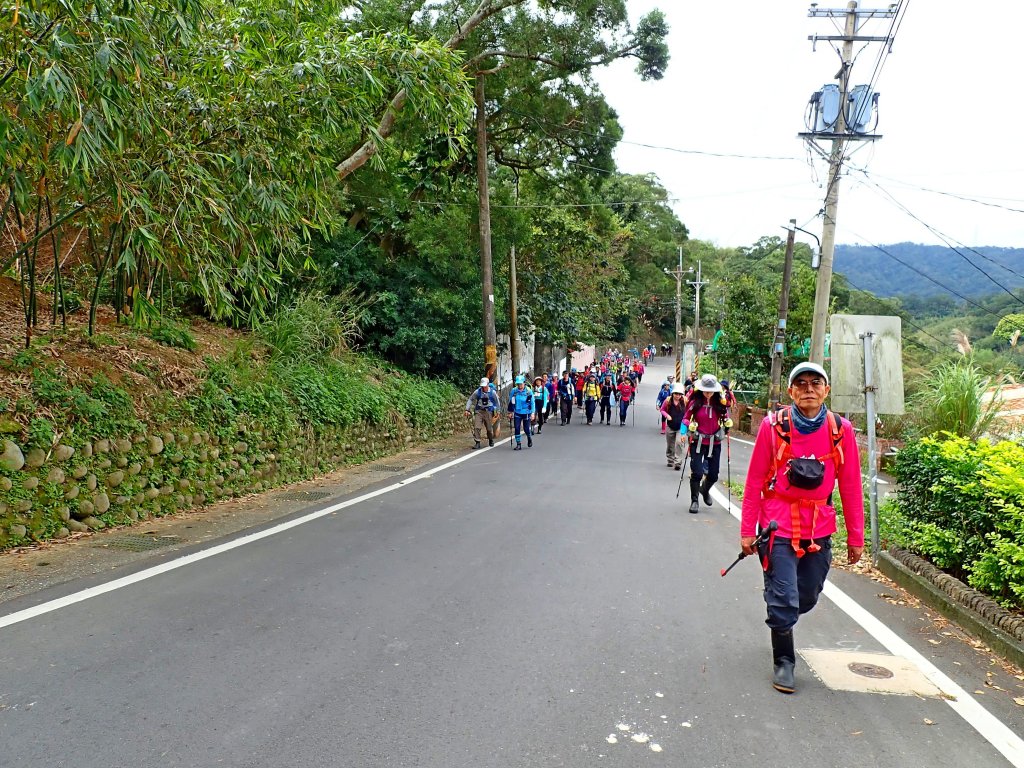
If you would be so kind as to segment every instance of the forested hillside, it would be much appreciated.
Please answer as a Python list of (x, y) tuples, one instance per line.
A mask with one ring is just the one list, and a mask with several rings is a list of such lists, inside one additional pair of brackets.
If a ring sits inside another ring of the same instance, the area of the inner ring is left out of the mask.
[(965, 296), (976, 298), (999, 292), (1002, 286), (1011, 289), (1024, 287), (1024, 248), (984, 247), (958, 247), (954, 249), (943, 246), (918, 244), (906, 242), (880, 246), (836, 245), (834, 270), (846, 276), (859, 287), (883, 297), (904, 296), (941, 297), (952, 296), (950, 289)]

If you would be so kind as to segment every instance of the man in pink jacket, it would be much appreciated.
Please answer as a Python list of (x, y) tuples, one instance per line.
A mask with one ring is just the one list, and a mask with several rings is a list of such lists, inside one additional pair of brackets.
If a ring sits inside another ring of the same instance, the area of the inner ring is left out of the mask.
[(855, 564), (863, 554), (864, 534), (863, 499), (859, 453), (852, 425), (823, 406), (830, 391), (828, 377), (822, 366), (809, 362), (796, 365), (790, 374), (788, 394), (794, 403), (766, 417), (759, 428), (745, 484), (740, 532), (742, 552), (753, 555), (757, 531), (767, 529), (773, 520), (778, 526), (758, 552), (764, 571), (764, 596), (767, 606), (767, 623), (771, 631), (774, 667), (773, 686), (784, 694), (795, 691), (794, 670), (796, 660), (792, 630), (800, 615), (813, 609), (822, 590), (832, 559), (831, 535), (836, 531), (835, 511), (830, 502), (837, 482), (846, 525), (848, 561)]

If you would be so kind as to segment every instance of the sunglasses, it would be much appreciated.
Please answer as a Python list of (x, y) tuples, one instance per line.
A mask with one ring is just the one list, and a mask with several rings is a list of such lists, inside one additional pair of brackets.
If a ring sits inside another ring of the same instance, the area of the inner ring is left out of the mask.
[(825, 380), (818, 378), (812, 379), (798, 379), (793, 382), (792, 386), (797, 389), (822, 389), (826, 384)]

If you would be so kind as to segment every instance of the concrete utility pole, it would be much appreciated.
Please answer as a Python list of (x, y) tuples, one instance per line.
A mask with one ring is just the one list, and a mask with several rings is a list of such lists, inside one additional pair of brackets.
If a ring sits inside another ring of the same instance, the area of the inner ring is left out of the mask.
[(485, 92), (484, 87), (484, 75), (477, 73), (475, 81), (474, 90), (476, 105), (476, 141), (479, 208), (479, 235), (480, 239), (483, 312), (483, 331), (485, 346), (485, 366), (484, 375), (493, 382), (497, 376), (497, 353), (491, 241), (491, 230), (489, 196), (488, 159)]
[(788, 309), (795, 238), (796, 219), (791, 219), (786, 245), (782, 285), (780, 293), (778, 319), (772, 357), (769, 402), (772, 409), (778, 409), (781, 399), (781, 378), (788, 317)]
[(675, 339), (674, 343), (675, 361), (675, 381), (682, 383), (682, 346), (681, 342), (682, 328), (681, 323), (682, 279), (684, 274), (682, 266), (682, 247), (678, 247), (679, 260), (677, 270), (671, 271), (664, 269), (666, 274), (675, 278), (676, 284), (675, 317)]
[(846, 109), (850, 102), (850, 78), (853, 61), (853, 42), (881, 42), (891, 45), (892, 37), (872, 37), (858, 35), (858, 22), (878, 18), (893, 18), (896, 14), (895, 8), (858, 10), (858, 2), (851, 0), (845, 9), (819, 9), (814, 3), (808, 15), (815, 18), (845, 18), (844, 34), (840, 36), (811, 36), (812, 41), (842, 41), (841, 67), (837, 75), (840, 91), (838, 118), (834, 132), (801, 134), (805, 138), (817, 138), (832, 137), (827, 189), (826, 190), (820, 264), (817, 276), (811, 335), (810, 361), (824, 365), (825, 330), (828, 320), (838, 205), (839, 182), (845, 155), (845, 145), (848, 140), (876, 139), (881, 137), (848, 132)]
[[(516, 247), (514, 243), (510, 246), (510, 333), (513, 381), (521, 372), (520, 367), (521, 345), (518, 330), (518, 305), (517, 282)], [(519, 182), (517, 174), (515, 185), (515, 198), (517, 206), (519, 198)]]
[(695, 361), (695, 367), (703, 353), (704, 349), (700, 337), (700, 293), (702, 286), (709, 282), (701, 280), (701, 262), (698, 260), (697, 265), (696, 281), (687, 281), (688, 284), (695, 286), (695, 311), (694, 334), (697, 346)]
[(516, 248), (514, 244), (510, 247), (510, 332), (513, 379), (520, 374), (520, 363), (521, 343), (519, 338), (518, 329), (517, 284), (516, 261)]

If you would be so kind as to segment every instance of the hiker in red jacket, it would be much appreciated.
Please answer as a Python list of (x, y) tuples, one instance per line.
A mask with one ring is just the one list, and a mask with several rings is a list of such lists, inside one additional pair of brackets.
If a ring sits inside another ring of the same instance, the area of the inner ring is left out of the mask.
[(836, 532), (836, 512), (830, 501), (837, 483), (847, 531), (847, 556), (850, 564), (858, 562), (863, 552), (864, 538), (863, 496), (859, 452), (851, 422), (829, 411), (823, 404), (830, 391), (828, 376), (821, 366), (808, 362), (799, 364), (790, 372), (788, 393), (794, 404), (768, 415), (760, 425), (746, 479), (742, 507), (740, 539), (743, 554), (753, 555), (757, 529), (767, 530), (774, 521), (777, 527), (757, 552), (764, 569), (764, 593), (773, 651), (773, 687), (786, 694), (795, 691), (794, 669), (796, 660), (792, 630), (800, 615), (809, 612), (817, 602), (829, 570), (832, 556), (831, 535)]
[(624, 426), (627, 412), (635, 392), (635, 388), (628, 377), (624, 377), (617, 388), (617, 394), (619, 409), (620, 426)]

